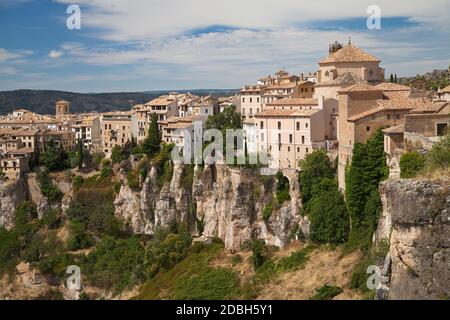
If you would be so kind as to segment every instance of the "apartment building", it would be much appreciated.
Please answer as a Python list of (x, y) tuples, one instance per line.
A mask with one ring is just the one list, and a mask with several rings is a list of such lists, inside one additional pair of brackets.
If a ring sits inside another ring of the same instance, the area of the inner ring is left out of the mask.
[(103, 113), (101, 122), (102, 130), (102, 145), (103, 151), (107, 157), (110, 157), (113, 148), (116, 146), (124, 147), (132, 143), (133, 136), (132, 131), (133, 131), (132, 126), (133, 118), (137, 117), (134, 111), (115, 111), (111, 112)]
[(76, 144), (74, 131), (73, 133), (71, 130), (59, 130), (45, 129), (43, 130), (39, 130), (36, 135), (37, 151), (39, 154), (45, 152), (49, 144), (51, 142), (55, 148), (61, 148), (66, 151), (74, 151)]
[(77, 141), (81, 140), (85, 148), (89, 150), (100, 150), (102, 145), (101, 132), (101, 125), (100, 116), (95, 114), (82, 114), (72, 121), (71, 128), (75, 135), (76, 142)]
[(188, 107), (188, 116), (198, 115), (209, 116), (218, 113), (218, 99), (212, 96), (205, 96), (190, 103)]
[(191, 115), (193, 116), (181, 117), (171, 117), (163, 124), (162, 141), (165, 143), (172, 143), (181, 148), (185, 147), (186, 132), (189, 132), (191, 144), (193, 144), (194, 140), (194, 122), (196, 121), (200, 122), (203, 126), (209, 116), (203, 115)]
[(234, 96), (228, 97), (220, 97), (218, 98), (219, 110), (220, 114), (226, 107), (232, 106), (235, 106), (236, 108), (236, 112), (241, 113), (241, 100), (238, 94)]
[(243, 123), (246, 139), (248, 152), (263, 152), (267, 154), (272, 158), (269, 167), (276, 169), (299, 169), (299, 161), (314, 150), (325, 148), (323, 110), (319, 109), (305, 109), (298, 108), (294, 109), (268, 109), (257, 114), (251, 119), (246, 119)]
[[(179, 116), (180, 114), (178, 106), (178, 101), (176, 92), (172, 94), (161, 96), (145, 104), (137, 105), (132, 108), (132, 111), (135, 115), (136, 128), (135, 136), (137, 144), (141, 143), (146, 137), (148, 133), (149, 126), (151, 121), (151, 114), (155, 113), (157, 116), (159, 128), (162, 132), (162, 124), (169, 118), (175, 116)], [(184, 110), (182, 115), (185, 116)]]
[(244, 119), (255, 116), (253, 115), (262, 111), (262, 96), (265, 90), (263, 85), (253, 85), (249, 86), (246, 86), (241, 89), (239, 93), (240, 97), (241, 116)]
[(56, 122), (55, 118), (50, 116), (37, 114), (28, 110), (24, 109), (19, 109), (5, 116), (0, 116), (0, 128), (6, 128), (17, 129), (21, 128), (40, 129), (46, 129), (52, 126), (56, 126), (57, 120)]

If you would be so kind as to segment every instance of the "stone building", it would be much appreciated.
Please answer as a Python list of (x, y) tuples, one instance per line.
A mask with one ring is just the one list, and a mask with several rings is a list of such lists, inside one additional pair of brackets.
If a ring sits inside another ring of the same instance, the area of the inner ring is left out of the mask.
[(111, 156), (112, 149), (116, 146), (124, 147), (128, 145), (131, 145), (133, 137), (132, 131), (132, 124), (135, 113), (132, 111), (116, 111), (112, 112), (103, 113), (101, 122), (102, 128), (102, 145), (103, 151), (107, 157)]

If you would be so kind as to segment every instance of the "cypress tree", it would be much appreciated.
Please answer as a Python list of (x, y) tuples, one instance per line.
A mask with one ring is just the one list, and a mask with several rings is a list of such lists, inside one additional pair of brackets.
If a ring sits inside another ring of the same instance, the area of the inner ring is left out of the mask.
[(83, 144), (81, 139), (78, 139), (77, 148), (77, 166), (80, 171), (82, 169), (83, 161)]
[(142, 151), (150, 157), (150, 158), (155, 156), (155, 155), (159, 153), (160, 149), (161, 139), (158, 124), (156, 112), (151, 115), (151, 122), (149, 128), (148, 136), (146, 138), (143, 142), (142, 147)]
[(389, 81), (390, 83), (394, 83), (394, 77), (392, 73), (390, 75), (390, 80)]

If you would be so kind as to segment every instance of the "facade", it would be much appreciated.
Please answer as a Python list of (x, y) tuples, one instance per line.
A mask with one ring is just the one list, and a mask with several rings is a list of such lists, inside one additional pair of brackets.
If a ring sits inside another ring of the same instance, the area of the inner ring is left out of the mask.
[(450, 101), (450, 85), (446, 87), (442, 89), (440, 89), (437, 93), (438, 99), (442, 101)]
[(55, 111), (57, 121), (62, 121), (66, 115), (70, 114), (70, 102), (63, 100), (61, 100), (56, 102), (56, 113)]
[(102, 114), (102, 119), (101, 123), (102, 127), (102, 145), (103, 151), (108, 158), (111, 155), (112, 149), (116, 146), (124, 147), (131, 144), (133, 139), (132, 130), (132, 118), (135, 117), (135, 113), (132, 111), (118, 111), (114, 112), (108, 112)]
[(279, 109), (271, 109), (259, 113), (252, 119), (248, 119), (244, 121), (244, 129), (248, 143), (247, 147), (248, 153), (256, 149), (259, 153), (263, 152), (269, 155), (272, 159), (269, 164), (270, 168), (291, 169), (299, 169), (299, 161), (314, 150), (325, 148), (324, 131), (323, 110), (317, 109), (291, 109), (287, 110)]
[(265, 90), (263, 85), (252, 85), (243, 87), (240, 91), (240, 101), (241, 115), (243, 119), (251, 117), (262, 110), (262, 96)]
[(75, 136), (74, 132), (67, 130), (55, 130), (47, 129), (45, 130), (39, 130), (37, 133), (37, 147), (38, 153), (43, 153), (46, 149), (50, 142), (57, 148), (61, 148), (67, 151), (73, 151), (76, 145)]
[(100, 115), (86, 114), (84, 115), (80, 115), (78, 119), (74, 120), (71, 126), (72, 130), (75, 134), (76, 141), (81, 139), (85, 148), (89, 150), (101, 149), (101, 126)]

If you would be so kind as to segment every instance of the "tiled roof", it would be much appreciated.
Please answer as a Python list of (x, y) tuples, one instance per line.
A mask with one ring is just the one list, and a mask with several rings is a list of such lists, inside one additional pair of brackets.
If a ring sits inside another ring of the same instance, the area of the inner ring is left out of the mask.
[(320, 111), (321, 110), (285, 110), (273, 109), (269, 109), (267, 110), (266, 110), (256, 114), (255, 117), (308, 117)]
[(408, 91), (411, 89), (407, 86), (395, 83), (391, 83), (385, 82), (386, 83), (381, 83), (375, 86), (378, 89), (385, 91)]
[(368, 116), (373, 115), (380, 112), (385, 110), (384, 108), (378, 107), (377, 108), (371, 109), (353, 116), (348, 119), (348, 121), (352, 122), (355, 121), (362, 119)]
[(266, 104), (268, 105), (274, 106), (299, 105), (318, 105), (318, 99), (310, 98), (284, 98), (286, 99), (282, 99), (269, 103)]
[(166, 106), (174, 102), (175, 101), (173, 98), (165, 97), (159, 97), (155, 99), (154, 99), (147, 103), (146, 104), (146, 105), (155, 106)]
[(320, 64), (326, 63), (345, 62), (380, 62), (379, 59), (367, 53), (363, 50), (352, 45), (353, 44), (348, 44), (341, 49), (331, 54), (326, 58), (321, 61), (320, 60)]
[(393, 134), (405, 133), (404, 132), (405, 128), (404, 124), (400, 124), (402, 125), (399, 125), (387, 128), (383, 130), (384, 133)]
[(422, 104), (418, 107), (412, 110), (411, 113), (436, 113), (438, 112), (448, 104), (447, 102), (427, 102), (429, 103), (424, 103)]
[(359, 83), (354, 84), (347, 87), (339, 91), (340, 93), (357, 92), (376, 91), (382, 91), (382, 89), (380, 89), (375, 86), (363, 82), (359, 82)]

